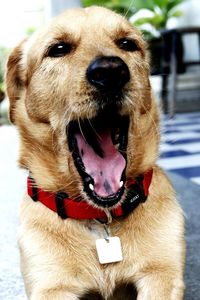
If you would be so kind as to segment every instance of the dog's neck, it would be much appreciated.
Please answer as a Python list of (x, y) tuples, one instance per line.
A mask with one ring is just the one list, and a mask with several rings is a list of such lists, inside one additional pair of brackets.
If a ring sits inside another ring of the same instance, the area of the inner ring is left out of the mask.
[[(84, 200), (78, 202), (74, 200), (69, 198), (67, 194), (63, 192), (56, 193), (52, 193), (44, 190), (36, 186), (33, 178), (29, 175), (27, 182), (27, 190), (28, 194), (32, 199), (34, 201), (38, 201), (50, 209), (55, 212), (63, 219), (69, 218), (80, 219), (97, 219), (105, 221), (109, 218), (107, 213), (108, 209), (98, 208), (91, 205), (86, 201)], [(153, 170), (149, 170), (149, 171), (140, 176), (126, 182), (127, 195), (123, 203), (112, 209), (109, 209), (109, 212), (113, 218), (121, 217), (125, 217), (131, 212), (141, 203), (145, 202), (148, 196), (149, 192), (149, 187), (151, 183), (153, 172)]]

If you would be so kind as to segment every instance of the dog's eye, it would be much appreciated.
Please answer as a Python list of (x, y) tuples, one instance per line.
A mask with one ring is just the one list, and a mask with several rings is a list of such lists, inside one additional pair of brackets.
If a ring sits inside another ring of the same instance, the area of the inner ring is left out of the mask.
[(72, 45), (68, 43), (62, 42), (60, 42), (56, 44), (51, 47), (50, 48), (48, 52), (48, 56), (51, 57), (60, 57), (64, 56), (69, 53), (70, 53), (72, 49)]
[(137, 45), (134, 40), (133, 40), (129, 38), (121, 38), (123, 39), (119, 39), (116, 43), (119, 48), (126, 51), (133, 52), (139, 50), (138, 46)]

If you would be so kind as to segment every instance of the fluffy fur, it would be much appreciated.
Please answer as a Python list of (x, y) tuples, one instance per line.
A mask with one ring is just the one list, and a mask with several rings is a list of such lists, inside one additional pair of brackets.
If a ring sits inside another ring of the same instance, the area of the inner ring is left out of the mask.
[[(93, 118), (98, 111), (94, 95), (94, 87), (87, 82), (85, 75), (87, 67), (94, 58), (100, 56), (118, 56), (127, 64), (132, 77), (126, 86), (121, 114), (129, 114), (130, 120), (127, 154), (128, 162), (125, 176), (130, 179), (153, 168), (153, 178), (150, 188), (150, 194), (146, 203), (140, 204), (128, 218), (113, 221), (110, 226), (111, 234), (121, 238), (124, 260), (119, 263), (100, 265), (96, 253), (95, 238), (102, 235), (102, 226), (92, 221), (83, 221), (72, 219), (63, 220), (40, 203), (35, 203), (26, 195), (21, 204), (19, 242), (21, 257), (21, 267), (28, 298), (32, 300), (43, 300), (112, 299), (132, 299), (136, 296), (138, 300), (182, 300), (184, 291), (183, 274), (185, 254), (184, 233), (184, 222), (182, 212), (175, 198), (174, 190), (163, 172), (156, 164), (159, 141), (159, 119), (157, 106), (153, 98), (149, 81), (149, 66), (145, 43), (140, 33), (122, 17), (108, 10), (97, 7), (70, 10), (55, 18), (50, 25), (23, 42), (10, 54), (7, 70), (7, 90), (10, 101), (10, 118), (19, 130), (21, 139), (20, 166), (30, 171), (38, 186), (51, 192), (66, 191), (72, 199), (80, 198), (87, 200), (87, 196), (83, 191), (82, 181), (76, 169), (70, 152), (67, 145), (66, 128), (70, 121), (74, 119)], [(52, 58), (47, 55), (50, 46), (61, 40), (73, 45), (73, 50), (64, 57)], [(135, 52), (124, 51), (116, 46), (115, 40), (128, 37), (134, 40), (139, 50)], [(131, 288), (132, 284), (137, 289), (137, 297), (135, 290)]]

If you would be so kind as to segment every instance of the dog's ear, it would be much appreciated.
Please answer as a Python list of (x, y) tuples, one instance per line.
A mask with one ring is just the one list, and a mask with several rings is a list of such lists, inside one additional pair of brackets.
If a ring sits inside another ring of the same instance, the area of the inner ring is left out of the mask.
[(23, 66), (22, 67), (22, 62), (23, 48), (25, 41), (23, 41), (12, 51), (8, 59), (7, 65), (6, 78), (6, 84), (7, 94), (10, 102), (9, 113), (10, 119), (12, 123), (15, 123), (15, 113), (16, 101), (19, 101), (21, 93), (24, 88), (26, 84), (26, 72)]

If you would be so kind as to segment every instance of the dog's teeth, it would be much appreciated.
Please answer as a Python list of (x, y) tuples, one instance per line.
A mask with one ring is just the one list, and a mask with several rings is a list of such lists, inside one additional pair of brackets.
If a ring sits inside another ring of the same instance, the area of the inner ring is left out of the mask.
[(122, 181), (120, 181), (120, 188), (123, 186), (124, 182)]
[(93, 183), (92, 185), (90, 182), (89, 187), (93, 192), (94, 188)]

